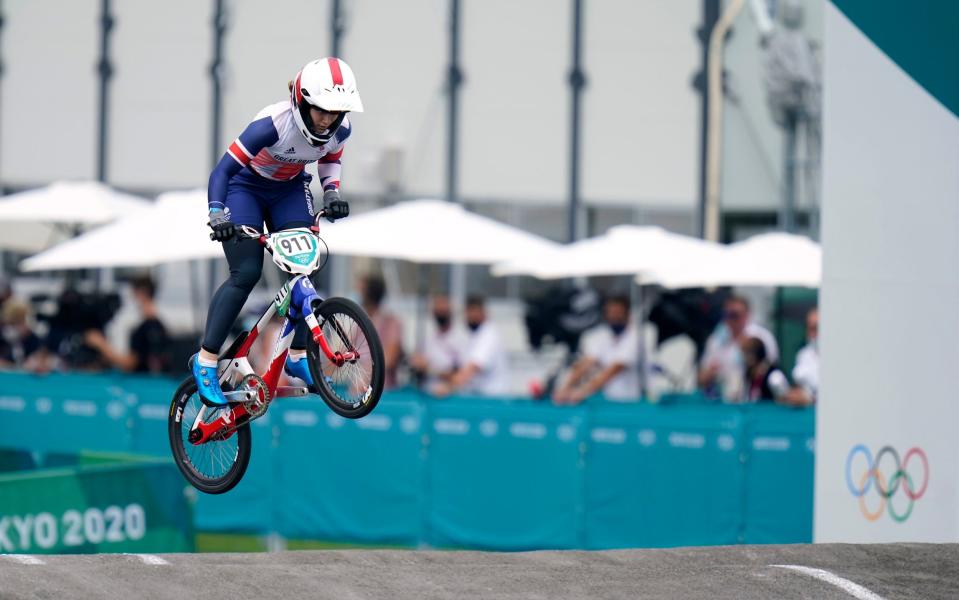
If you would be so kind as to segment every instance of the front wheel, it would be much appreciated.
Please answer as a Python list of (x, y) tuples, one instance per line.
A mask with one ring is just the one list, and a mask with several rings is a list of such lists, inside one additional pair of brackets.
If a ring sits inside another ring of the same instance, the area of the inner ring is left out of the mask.
[(372, 322), (363, 309), (353, 301), (343, 298), (331, 298), (324, 301), (317, 309), (317, 316), (321, 324), (323, 335), (332, 353), (356, 352), (360, 358), (339, 365), (329, 359), (320, 347), (311, 340), (308, 346), (309, 368), (319, 394), (330, 409), (340, 416), (356, 419), (367, 415), (374, 409), (382, 393), (385, 377), (384, 355), (382, 345)]
[(176, 391), (172, 400), (168, 423), (169, 440), (175, 463), (188, 482), (198, 490), (211, 494), (222, 494), (232, 489), (242, 478), (247, 468), (251, 452), (251, 433), (248, 425), (243, 425), (223, 439), (211, 439), (203, 444), (195, 445), (189, 441), (189, 434), (200, 410), (204, 411), (202, 421), (210, 422), (220, 417), (224, 409), (206, 407), (199, 398), (195, 381), (191, 377), (183, 381)]

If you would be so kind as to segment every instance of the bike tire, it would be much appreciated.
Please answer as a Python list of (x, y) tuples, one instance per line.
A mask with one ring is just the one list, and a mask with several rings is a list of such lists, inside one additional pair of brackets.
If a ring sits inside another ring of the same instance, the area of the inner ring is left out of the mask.
[[(247, 470), (251, 453), (251, 432), (248, 424), (241, 426), (231, 437), (236, 439), (236, 452), (231, 465), (222, 475), (214, 477), (204, 475), (193, 463), (187, 451), (187, 445), (194, 447), (186, 438), (182, 422), (191, 400), (199, 402), (196, 384), (191, 376), (181, 383), (174, 394), (168, 419), (169, 439), (174, 460), (179, 470), (192, 486), (202, 492), (209, 494), (222, 494), (228, 492), (239, 483)], [(211, 441), (198, 447), (210, 444), (226, 444), (229, 440), (224, 441)]]
[[(347, 418), (356, 419), (364, 417), (375, 408), (381, 397), (385, 381), (385, 360), (381, 341), (371, 320), (364, 310), (352, 300), (335, 297), (326, 300), (315, 310), (328, 342), (333, 346), (340, 344), (350, 344), (358, 332), (364, 338), (355, 345), (359, 350), (362, 345), (360, 365), (355, 371), (362, 369), (368, 387), (360, 398), (345, 398), (338, 391), (332, 376), (337, 374), (338, 367), (328, 359), (316, 343), (311, 340), (308, 344), (309, 367), (318, 394), (334, 413)], [(349, 333), (334, 325), (342, 322)]]

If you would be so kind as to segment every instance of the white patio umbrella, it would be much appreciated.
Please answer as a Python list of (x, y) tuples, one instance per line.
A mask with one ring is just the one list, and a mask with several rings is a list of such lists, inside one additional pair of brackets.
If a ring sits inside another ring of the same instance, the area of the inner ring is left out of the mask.
[(91, 231), (23, 261), (19, 264), (24, 271), (33, 271), (109, 267), (146, 267), (168, 262), (221, 257), (222, 253), (220, 245), (210, 241), (207, 220), (206, 190), (194, 190), (187, 192), (172, 192), (160, 195), (152, 207), (132, 214), (113, 223)]
[(652, 274), (665, 287), (675, 288), (690, 287), (708, 287), (724, 285), (751, 286), (791, 286), (818, 287), (821, 281), (822, 265), (822, 253), (820, 245), (807, 237), (780, 232), (775, 232), (755, 236), (729, 246), (725, 254), (707, 258), (700, 262), (689, 262), (679, 268)]
[(622, 225), (613, 228), (605, 234), (539, 253), (529, 253), (495, 265), (491, 271), (498, 276), (526, 274), (541, 279), (554, 279), (587, 276), (616, 275), (639, 275), (643, 283), (653, 283), (652, 273), (668, 272), (673, 269), (682, 267), (685, 263), (699, 261), (722, 254), (725, 250), (721, 245), (691, 237), (669, 232), (659, 227)]
[(559, 246), (546, 239), (466, 210), (458, 205), (438, 200), (415, 200), (356, 215), (332, 224), (322, 222), (321, 235), (327, 243), (332, 255), (350, 255), (399, 259), (420, 263), (461, 263), (484, 264), (498, 262), (512, 257), (548, 251)]
[(0, 247), (25, 252), (35, 252), (46, 248), (69, 237), (72, 227), (83, 229), (109, 222), (121, 217), (135, 213), (149, 206), (149, 202), (139, 197), (119, 192), (100, 182), (81, 181), (77, 182), (57, 182), (45, 187), (13, 194), (0, 199), (0, 228), (5, 232), (0, 237)]

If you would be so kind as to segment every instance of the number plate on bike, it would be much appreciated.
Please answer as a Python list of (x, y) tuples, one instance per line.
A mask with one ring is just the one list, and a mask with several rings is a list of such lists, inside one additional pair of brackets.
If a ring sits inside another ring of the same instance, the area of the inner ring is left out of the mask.
[(318, 268), (320, 253), (316, 236), (308, 228), (296, 228), (275, 233), (270, 238), (270, 243), (272, 247), (274, 261), (285, 266), (294, 273), (310, 274)]

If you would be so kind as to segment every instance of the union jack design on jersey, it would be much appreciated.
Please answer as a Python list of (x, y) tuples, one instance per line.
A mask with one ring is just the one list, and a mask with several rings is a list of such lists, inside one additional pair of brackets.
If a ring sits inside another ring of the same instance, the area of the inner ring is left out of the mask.
[[(307, 142), (297, 128), (288, 102), (283, 101), (269, 106), (262, 110), (248, 127), (229, 147), (228, 154), (243, 167), (248, 167), (260, 176), (277, 181), (287, 181), (299, 175), (309, 163), (318, 162), (318, 173), (324, 188), (339, 186), (340, 160), (345, 143), (351, 132), (351, 125), (347, 117), (328, 142), (321, 146), (314, 147)], [(258, 149), (255, 154), (251, 149)]]
[(225, 207), (227, 190), (230, 179), (245, 169), (267, 181), (288, 182), (302, 175), (307, 164), (315, 162), (323, 190), (338, 189), (340, 182), (341, 162), (344, 146), (351, 133), (352, 128), (349, 119), (345, 117), (340, 125), (325, 144), (313, 146), (303, 136), (294, 122), (291, 105), (288, 101), (280, 101), (261, 110), (243, 132), (232, 142), (224, 156), (211, 174), (208, 196), (210, 206)]

